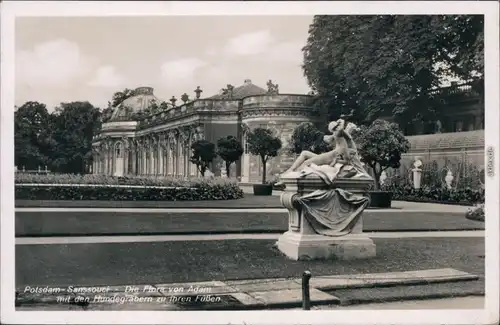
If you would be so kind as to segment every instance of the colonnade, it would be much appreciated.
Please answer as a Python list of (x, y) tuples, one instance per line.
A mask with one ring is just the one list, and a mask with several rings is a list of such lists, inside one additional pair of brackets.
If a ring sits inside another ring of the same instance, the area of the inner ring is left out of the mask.
[(190, 162), (191, 150), (191, 144), (203, 138), (203, 134), (200, 127), (188, 127), (169, 130), (157, 133), (147, 134), (135, 137), (109, 137), (101, 141), (98, 146), (93, 148), (93, 163), (92, 170), (94, 174), (101, 174), (119, 176), (131, 175), (154, 176), (194, 177), (199, 175), (196, 165)]

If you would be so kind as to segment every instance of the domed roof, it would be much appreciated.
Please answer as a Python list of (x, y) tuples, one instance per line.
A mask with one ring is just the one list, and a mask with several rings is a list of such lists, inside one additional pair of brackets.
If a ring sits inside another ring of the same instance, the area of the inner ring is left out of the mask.
[(484, 130), (476, 130), (474, 131), (458, 132), (411, 136), (407, 137), (411, 146), (411, 150), (427, 150), (456, 148), (454, 149), (463, 148), (472, 148), (484, 146)]
[(243, 85), (233, 88), (231, 97), (229, 93), (220, 93), (213, 96), (209, 97), (209, 99), (232, 99), (239, 100), (247, 96), (262, 95), (267, 93), (267, 90), (253, 84), (250, 79), (246, 79)]
[(133, 120), (132, 116), (139, 112), (141, 112), (151, 107), (152, 103), (156, 102), (159, 106), (161, 102), (154, 94), (154, 89), (151, 87), (139, 87), (132, 92), (132, 96), (126, 99), (115, 107), (111, 116), (110, 121), (129, 120)]

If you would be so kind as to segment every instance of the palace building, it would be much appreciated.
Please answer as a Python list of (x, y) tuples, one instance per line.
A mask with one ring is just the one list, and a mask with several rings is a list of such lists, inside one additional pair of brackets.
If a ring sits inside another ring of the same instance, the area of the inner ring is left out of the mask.
[[(295, 157), (289, 155), (286, 148), (294, 129), (302, 122), (322, 123), (326, 119), (317, 111), (313, 109), (313, 96), (300, 94), (281, 94), (277, 85), (269, 81), (266, 89), (253, 84), (248, 78), (238, 88), (229, 85), (218, 94), (203, 98), (200, 87), (196, 88), (193, 100), (186, 93), (181, 96), (181, 105), (174, 96), (166, 103), (155, 97), (153, 87), (142, 87), (135, 89), (132, 95), (114, 108), (110, 117), (103, 125), (99, 133), (94, 136), (92, 146), (93, 160), (92, 173), (120, 176), (137, 175), (191, 177), (199, 176), (196, 166), (189, 161), (191, 144), (201, 138), (216, 144), (221, 137), (232, 135), (240, 140), (245, 150), (239, 162), (232, 165), (231, 177), (238, 177), (242, 183), (260, 182), (262, 170), (260, 159), (249, 154), (245, 143), (246, 133), (253, 128), (261, 127), (270, 128), (283, 141), (283, 149), (279, 156), (268, 162), (268, 176), (276, 175), (288, 168)], [(465, 150), (481, 158), (484, 151), (484, 106), (478, 96), (467, 85), (453, 86), (440, 90), (447, 108), (446, 119), (435, 123), (433, 133), (423, 126), (408, 129), (403, 127), (411, 143), (411, 152), (405, 155), (406, 160), (416, 155), (439, 157), (461, 153)], [(220, 160), (215, 160), (211, 167), (213, 173), (219, 176), (222, 165)], [(477, 163), (482, 165), (482, 159), (477, 158)]]

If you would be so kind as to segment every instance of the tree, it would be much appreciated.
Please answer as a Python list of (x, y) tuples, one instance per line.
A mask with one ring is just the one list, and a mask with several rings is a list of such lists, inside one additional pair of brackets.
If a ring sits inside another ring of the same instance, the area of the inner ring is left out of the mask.
[(316, 128), (313, 123), (305, 122), (298, 125), (294, 130), (291, 137), (290, 146), (290, 152), (295, 154), (299, 154), (303, 151), (307, 150), (318, 154), (328, 151), (328, 145), (322, 140), (325, 134)]
[(113, 94), (111, 106), (114, 108), (120, 104), (125, 100), (133, 96), (134, 95), (134, 91), (130, 89), (126, 88)]
[(196, 165), (202, 176), (205, 176), (205, 173), (208, 168), (210, 164), (216, 157), (215, 146), (214, 144), (206, 140), (198, 140), (191, 145), (192, 153), (190, 160), (192, 163)]
[(105, 109), (104, 108), (100, 114), (100, 121), (99, 119), (100, 124), (108, 122), (111, 117), (113, 113), (113, 110), (112, 103), (108, 101), (108, 105)]
[(403, 15), (351, 16), (315, 16), (310, 28), (307, 43), (303, 49), (304, 55), (303, 71), (311, 88), (318, 95), (317, 106), (327, 110), (332, 118), (336, 118), (347, 110), (354, 109), (353, 122), (370, 122), (382, 116), (393, 116), (402, 125), (418, 120), (425, 122), (434, 119), (438, 113), (438, 100), (431, 95), (429, 90), (438, 87), (445, 76), (455, 76), (467, 80), (482, 80), (484, 67), (483, 58), (483, 16)]
[(261, 157), (262, 166), (263, 166), (262, 184), (266, 184), (266, 164), (269, 159), (278, 155), (278, 151), (282, 148), (282, 144), (281, 140), (273, 135), (271, 130), (263, 128), (256, 128), (248, 133), (247, 136), (248, 149), (251, 154)]
[(21, 168), (23, 166), (27, 169), (36, 169), (40, 166), (51, 165), (52, 157), (52, 151), (55, 146), (52, 131), (52, 121), (51, 116), (48, 112), (45, 104), (33, 101), (24, 104), (15, 111), (14, 115), (15, 147), (15, 164)]
[(227, 177), (230, 177), (230, 165), (235, 162), (240, 158), (243, 153), (243, 149), (241, 144), (234, 136), (228, 135), (230, 136), (224, 137), (219, 139), (217, 143), (217, 154), (224, 160), (225, 164), (226, 171)]
[(359, 131), (354, 136), (354, 140), (358, 148), (358, 153), (365, 164), (372, 168), (375, 180), (375, 189), (380, 190), (380, 176), (382, 172), (388, 168), (400, 168), (401, 155), (409, 150), (410, 146), (408, 141), (400, 129), (397, 124), (381, 120), (375, 120), (369, 127), (365, 126), (361, 126)]
[(57, 143), (57, 147), (54, 153), (54, 164), (59, 171), (69, 173), (83, 173), (87, 172), (86, 168), (92, 163), (89, 154), (91, 150), (93, 136), (100, 126), (100, 110), (92, 105), (88, 102), (72, 102), (70, 103), (62, 103), (54, 115), (54, 138)]

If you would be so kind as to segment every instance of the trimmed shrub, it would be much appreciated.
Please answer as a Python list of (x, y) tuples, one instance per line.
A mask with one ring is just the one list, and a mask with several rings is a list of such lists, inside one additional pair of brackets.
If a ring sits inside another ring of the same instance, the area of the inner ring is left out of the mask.
[(226, 179), (209, 180), (201, 178), (188, 180), (172, 178), (120, 177), (116, 177), (101, 175), (16, 175), (15, 198), (31, 200), (103, 200), (126, 201), (168, 201), (223, 200), (238, 199), (243, 197), (243, 192), (239, 187), (237, 183)]

